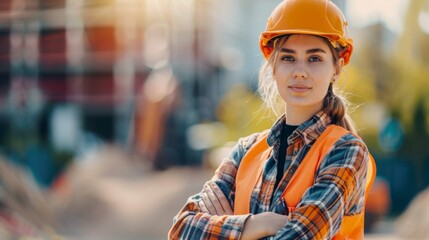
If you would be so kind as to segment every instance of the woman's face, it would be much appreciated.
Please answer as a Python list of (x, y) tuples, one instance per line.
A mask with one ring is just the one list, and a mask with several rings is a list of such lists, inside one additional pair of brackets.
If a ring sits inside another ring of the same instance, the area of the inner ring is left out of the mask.
[(320, 37), (309, 35), (291, 35), (280, 48), (277, 58), (275, 60), (274, 75), (278, 91), (281, 97), (286, 104), (287, 108), (294, 107), (312, 109), (316, 112), (321, 110), (324, 97), (326, 96), (329, 85), (334, 79), (337, 79), (341, 71), (342, 59), (339, 60), (337, 64), (334, 64), (332, 52), (326, 42)]

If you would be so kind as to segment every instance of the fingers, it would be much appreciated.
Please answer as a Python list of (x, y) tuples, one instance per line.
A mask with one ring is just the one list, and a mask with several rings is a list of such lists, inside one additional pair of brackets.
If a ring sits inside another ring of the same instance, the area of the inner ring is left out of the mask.
[[(205, 193), (204, 194), (204, 190), (201, 194), (201, 201), (198, 202), (199, 207), (202, 212), (205, 213), (210, 213), (208, 214), (213, 215), (215, 214), (213, 210), (208, 207), (211, 207), (206, 205), (206, 202), (210, 201), (209, 200)], [(211, 205), (211, 202), (210, 203)]]
[(214, 196), (215, 194), (216, 196), (219, 201), (219, 205), (222, 209), (223, 210), (223, 214), (221, 215), (230, 215), (234, 214), (234, 212), (231, 207), (231, 205), (225, 195), (220, 188), (216, 183), (212, 182), (211, 185), (213, 192)]
[(228, 200), (219, 187), (215, 182), (207, 182), (204, 186), (201, 196), (204, 203), (202, 209), (202, 211), (205, 206), (205, 208), (209, 214), (216, 215), (232, 215), (233, 213), (232, 209)]
[(210, 193), (210, 188), (206, 185), (205, 184), (201, 195), (202, 199), (203, 202), (207, 211), (210, 215), (217, 215), (217, 211), (215, 207), (213, 205), (208, 194), (209, 191)]

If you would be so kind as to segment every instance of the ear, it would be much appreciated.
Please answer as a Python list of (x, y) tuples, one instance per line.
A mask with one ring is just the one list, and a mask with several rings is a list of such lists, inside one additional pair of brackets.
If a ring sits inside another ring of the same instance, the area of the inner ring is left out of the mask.
[(339, 77), (342, 71), (342, 69), (344, 65), (344, 58), (339, 58), (335, 66), (335, 75), (337, 75)]

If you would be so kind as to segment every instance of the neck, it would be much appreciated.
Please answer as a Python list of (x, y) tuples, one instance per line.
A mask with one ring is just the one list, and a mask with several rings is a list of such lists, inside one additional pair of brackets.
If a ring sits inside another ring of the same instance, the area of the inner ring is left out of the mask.
[(287, 106), (287, 103), (286, 106), (286, 124), (291, 125), (297, 126), (311, 118), (313, 115), (320, 111), (322, 106), (320, 105), (304, 107), (298, 106)]

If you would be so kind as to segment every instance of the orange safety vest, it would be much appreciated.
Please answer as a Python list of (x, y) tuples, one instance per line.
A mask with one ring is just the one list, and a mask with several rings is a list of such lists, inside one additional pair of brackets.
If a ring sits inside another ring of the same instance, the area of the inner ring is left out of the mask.
[[(289, 212), (293, 212), (300, 201), (305, 191), (314, 184), (314, 178), (321, 161), (337, 141), (349, 131), (337, 125), (330, 125), (319, 137), (309, 151), (294, 174), (282, 195), (288, 205)], [(234, 207), (234, 215), (248, 214), (250, 210), (250, 201), (253, 190), (262, 176), (262, 169), (271, 152), (272, 148), (267, 145), (267, 130), (258, 139), (248, 151), (243, 158), (238, 169), (236, 177), (236, 191)], [(344, 216), (339, 232), (335, 235), (333, 239), (363, 239), (364, 227), (364, 210), (362, 213), (352, 216)], [(376, 175), (376, 168), (374, 158), (369, 154), (370, 160), (368, 164), (367, 175), (367, 179), (365, 189), (365, 201)]]

